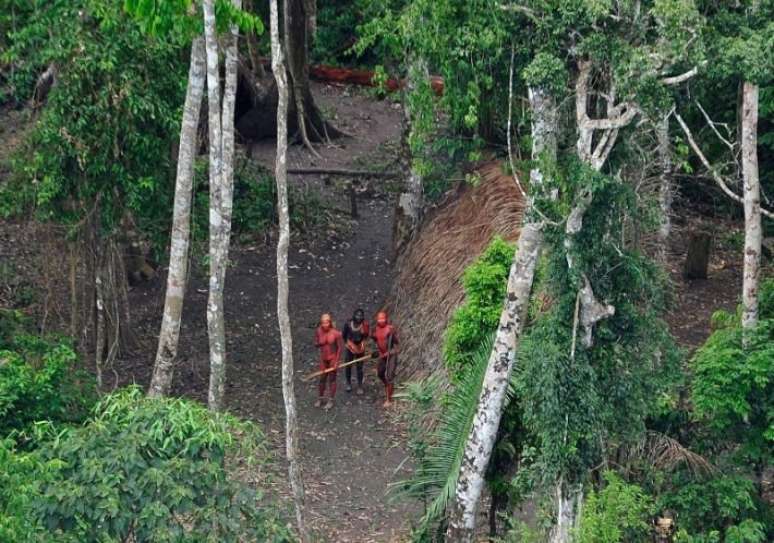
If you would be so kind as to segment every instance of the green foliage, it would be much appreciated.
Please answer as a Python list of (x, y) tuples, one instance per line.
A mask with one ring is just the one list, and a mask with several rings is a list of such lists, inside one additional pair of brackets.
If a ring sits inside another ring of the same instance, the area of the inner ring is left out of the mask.
[[(406, 97), (412, 116), (411, 150), (420, 159), (420, 169), (423, 176), (438, 175), (438, 165), (443, 164), (448, 153), (457, 153), (461, 148), (470, 160), (475, 160), (485, 141), (499, 138), (505, 123), (504, 115), (508, 92), (507, 84), (512, 28), (505, 22), (506, 14), (485, 0), (416, 0), (409, 2), (402, 0), (363, 1), (363, 24), (358, 27), (359, 38), (355, 48), (356, 53), (371, 51), (379, 56), (392, 74), (408, 77), (415, 83)], [(410, 73), (423, 64), (444, 80), (444, 94), (437, 99), (432, 95), (424, 75)], [(438, 109), (444, 114), (444, 124), (448, 125), (448, 133), (438, 129)]]
[[(354, 61), (351, 47), (356, 43), (356, 28), (363, 23), (364, 0), (330, 0), (318, 6), (317, 20), (318, 26), (312, 47), (311, 56), (314, 62), (337, 65), (350, 64)], [(376, 60), (369, 51), (363, 50), (357, 57), (358, 64), (369, 64)]]
[(454, 311), (445, 334), (443, 350), (444, 360), (453, 381), (465, 374), (481, 345), (495, 330), (502, 310), (509, 270), (513, 259), (514, 247), (497, 236), (490, 243), (481, 256), (465, 270), (462, 281), (466, 297), (464, 304)]
[(522, 76), (525, 82), (530, 86), (546, 88), (551, 94), (560, 95), (563, 91), (567, 82), (567, 71), (563, 61), (548, 53), (540, 52), (535, 57), (523, 71)]
[[(636, 441), (645, 432), (645, 419), (661, 410), (661, 400), (677, 382), (677, 352), (665, 324), (659, 316), (663, 306), (665, 283), (662, 271), (633, 245), (625, 244), (624, 230), (630, 221), (640, 221), (632, 188), (574, 161), (561, 165), (555, 180), (562, 196), (557, 203), (546, 202), (545, 208), (559, 217), (566, 216), (578, 194), (587, 189), (592, 191), (593, 199), (584, 217), (583, 227), (570, 246), (574, 268), (568, 269), (565, 223), (545, 228), (546, 262), (541, 268), (545, 271), (544, 283), (537, 287), (551, 302), (548, 310), (540, 314), (521, 342), (517, 377), (519, 396), (523, 403), (526, 425), (538, 440), (545, 482), (555, 481), (561, 473), (569, 481), (581, 477), (602, 459), (608, 444)], [(581, 341), (583, 330), (577, 330), (573, 357), (573, 327), (577, 293), (582, 284), (581, 272), (587, 277), (597, 298), (615, 307), (615, 314), (595, 325), (592, 348), (586, 348)]]
[(740, 444), (739, 453), (753, 463), (765, 464), (771, 461), (774, 438), (774, 335), (774, 280), (763, 281), (760, 289), (759, 324), (748, 336), (749, 344), (744, 348), (742, 344), (743, 334), (739, 317), (720, 312), (713, 316), (713, 325), (717, 328), (702, 347), (698, 349), (691, 363), (694, 375), (692, 383), (692, 400), (696, 416), (716, 433), (718, 440)]
[(633, 543), (650, 541), (651, 524), (650, 520), (654, 510), (653, 500), (636, 485), (627, 483), (612, 471), (604, 472), (605, 485), (603, 489), (597, 492), (592, 489), (583, 504), (581, 520), (576, 534), (578, 543)]
[(11, 487), (4, 485), (0, 507), (8, 515), (0, 526), (14, 534), (14, 541), (100, 542), (105, 541), (263, 541), (281, 542), (293, 540), (291, 534), (262, 503), (262, 493), (238, 480), (234, 472), (245, 460), (253, 472), (265, 459), (264, 438), (258, 429), (226, 415), (209, 412), (205, 407), (183, 400), (145, 398), (137, 387), (106, 396), (95, 409), (94, 418), (83, 427), (41, 433), (37, 450), (22, 454), (0, 447), (0, 460), (11, 467), (3, 478)]
[[(13, 57), (30, 65), (54, 61), (59, 67), (59, 75), (40, 117), (15, 162), (16, 181), (4, 185), (0, 191), (0, 199), (15, 204), (2, 206), (22, 213), (33, 209), (39, 218), (73, 225), (80, 224), (88, 214), (96, 211), (105, 232), (114, 231), (127, 210), (133, 214), (142, 231), (168, 230), (168, 211), (171, 206), (171, 177), (170, 150), (178, 129), (185, 79), (181, 48), (170, 41), (146, 38), (136, 23), (123, 14), (118, 1), (80, 0), (76, 2), (54, 2), (44, 13), (53, 22), (43, 29), (32, 23), (14, 42)], [(50, 50), (37, 51), (36, 44), (41, 41), (54, 44)]]
[(7, 101), (23, 103), (32, 97), (33, 89), (38, 76), (53, 62), (62, 61), (62, 51), (71, 49), (74, 37), (70, 32), (78, 18), (78, 10), (82, 5), (83, 1), (61, 0), (4, 0), (0, 5), (0, 103)]
[(757, 499), (755, 485), (749, 478), (736, 474), (730, 473), (717, 475), (705, 481), (693, 481), (682, 476), (674, 481), (674, 490), (659, 497), (658, 504), (659, 509), (668, 509), (676, 512), (678, 524), (683, 532), (676, 540), (693, 543), (732, 542), (760, 543), (766, 540), (766, 519), (761, 510), (762, 506)]
[(12, 431), (27, 431), (34, 422), (47, 420), (55, 422), (79, 422), (85, 419), (97, 395), (90, 376), (76, 368), (77, 357), (69, 344), (61, 340), (46, 340), (33, 336), (20, 334), (7, 341), (0, 341), (0, 438), (4, 438)]
[[(158, 36), (163, 36), (181, 43), (187, 43), (193, 35), (202, 33), (202, 15), (198, 10), (201, 4), (192, 0), (168, 0), (161, 2), (142, 0), (124, 0), (124, 10), (137, 19), (143, 32)], [(237, 9), (230, 0), (216, 0), (215, 5), (217, 26), (219, 31), (224, 32), (230, 23), (235, 23), (245, 32), (263, 33), (264, 27), (260, 17), (241, 9)]]

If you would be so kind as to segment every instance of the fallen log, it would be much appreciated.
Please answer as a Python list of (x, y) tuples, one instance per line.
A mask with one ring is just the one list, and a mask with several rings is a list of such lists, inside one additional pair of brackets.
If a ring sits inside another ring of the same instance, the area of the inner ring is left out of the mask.
[[(309, 73), (312, 78), (320, 81), (374, 87), (379, 86), (375, 79), (375, 72), (368, 70), (354, 69), (337, 67), (329, 65), (315, 65), (309, 67)], [(390, 92), (394, 92), (404, 88), (407, 83), (405, 79), (389, 78), (385, 83), (386, 90)], [(435, 94), (439, 96), (443, 95), (444, 89), (444, 80), (439, 76), (430, 76), (430, 85)], [(269, 60), (265, 58), (260, 58), (266, 68), (270, 68)]]
[(399, 176), (399, 173), (394, 171), (378, 172), (362, 170), (341, 169), (331, 168), (288, 168), (286, 173), (293, 174), (307, 174), (332, 175), (358, 177), (385, 178), (394, 178)]

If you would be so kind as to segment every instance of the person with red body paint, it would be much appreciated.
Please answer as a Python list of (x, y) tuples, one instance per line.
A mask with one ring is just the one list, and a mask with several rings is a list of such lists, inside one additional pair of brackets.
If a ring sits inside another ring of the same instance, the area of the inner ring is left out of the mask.
[(339, 365), (343, 348), (342, 334), (337, 330), (333, 324), (331, 315), (326, 313), (321, 316), (319, 325), (316, 330), (315, 337), (315, 345), (320, 349), (320, 371), (334, 369), (320, 375), (318, 390), (318, 399), (315, 404), (315, 408), (323, 405), (323, 401), (325, 394), (326, 383), (328, 383), (329, 392), (329, 396), (325, 405), (326, 410), (332, 408), (336, 390), (337, 369)]
[(378, 376), (385, 387), (386, 399), (382, 406), (389, 407), (392, 405), (392, 398), (394, 387), (394, 380), (398, 362), (398, 339), (397, 332), (394, 326), (390, 323), (386, 312), (381, 311), (377, 314), (376, 321), (376, 326), (374, 330), (371, 334), (377, 346), (377, 351), (372, 354), (374, 358), (379, 357), (377, 369)]

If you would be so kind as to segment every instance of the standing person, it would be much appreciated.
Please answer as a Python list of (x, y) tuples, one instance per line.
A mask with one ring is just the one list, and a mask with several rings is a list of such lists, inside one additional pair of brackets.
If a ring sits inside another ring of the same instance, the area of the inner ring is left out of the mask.
[[(344, 352), (344, 362), (349, 362), (364, 355), (367, 340), (369, 336), (369, 327), (368, 323), (364, 321), (364, 311), (359, 308), (354, 311), (352, 319), (345, 324), (342, 334), (344, 343), (346, 348)], [(363, 381), (364, 373), (363, 369), (364, 361), (356, 362), (357, 389), (356, 392), (359, 396), (363, 394)], [(351, 384), (352, 366), (345, 367), (346, 387), (347, 392), (351, 392), (352, 388)]]
[(385, 386), (386, 399), (382, 407), (390, 407), (392, 404), (392, 398), (394, 387), (394, 380), (398, 362), (398, 340), (396, 328), (388, 321), (388, 316), (386, 312), (381, 311), (377, 314), (376, 321), (376, 327), (372, 336), (377, 346), (377, 351), (372, 355), (379, 358), (377, 370), (379, 378)]
[(319, 325), (316, 330), (315, 337), (315, 344), (320, 350), (320, 371), (331, 370), (321, 375), (318, 388), (318, 399), (315, 404), (315, 408), (322, 406), (325, 393), (326, 383), (328, 383), (329, 389), (329, 396), (325, 406), (326, 410), (332, 408), (336, 391), (336, 387), (337, 369), (339, 365), (343, 347), (342, 334), (335, 327), (330, 314), (325, 313), (321, 316)]

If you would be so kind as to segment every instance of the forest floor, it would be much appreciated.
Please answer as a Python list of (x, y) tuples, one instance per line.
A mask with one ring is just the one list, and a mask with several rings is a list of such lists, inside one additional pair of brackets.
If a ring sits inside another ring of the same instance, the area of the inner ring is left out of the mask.
[[(350, 220), (348, 188), (343, 179), (292, 175), (289, 182), (298, 192), (319, 195), (321, 220), (313, 232), (292, 237), (289, 260), (291, 318), (293, 333), (302, 464), (307, 493), (308, 520), (319, 541), (346, 542), (391, 542), (407, 540), (411, 522), (421, 515), (421, 505), (404, 500), (391, 502), (388, 490), (390, 484), (409, 475), (405, 427), (398, 410), (387, 412), (380, 406), (384, 396), (373, 366), (366, 366), (366, 395), (358, 396), (345, 392), (343, 370), (340, 374), (336, 406), (329, 413), (313, 407), (317, 393), (316, 382), (304, 383), (299, 377), (316, 369), (316, 352), (312, 340), (320, 313), (331, 312), (340, 328), (356, 307), (362, 307), (370, 317), (384, 304), (394, 277), (391, 236), (395, 191), (386, 181), (363, 181), (358, 189), (360, 219)], [(281, 386), (281, 354), (276, 315), (275, 239), (241, 239), (232, 246), (225, 296), (228, 359), (227, 406), (232, 413), (260, 423), (277, 458), (284, 458), (284, 411)], [(740, 232), (740, 223), (685, 215), (676, 218), (668, 268), (674, 285), (672, 310), (666, 317), (680, 345), (691, 351), (707, 338), (712, 311), (721, 308), (734, 310), (741, 287), (742, 250), (731, 234)], [(320, 107), (332, 121), (352, 135), (316, 148), (323, 158), (318, 159), (301, 146), (290, 146), (288, 167), (395, 169), (401, 114), (392, 102), (375, 100), (367, 90), (316, 84), (314, 90)], [(208, 381), (208, 348), (205, 313), (207, 284), (203, 266), (197, 265), (186, 297), (174, 394), (206, 401)], [(148, 384), (156, 346), (165, 285), (163, 275), (130, 291), (133, 325), (140, 342), (132, 355), (115, 362), (116, 386), (135, 382), (143, 386)], [(31, 222), (0, 222), (0, 306), (17, 296), (6, 288), (15, 278), (35, 276), (35, 263), (52, 244), (40, 244), (40, 230)], [(718, 234), (707, 281), (686, 281), (680, 276), (687, 238), (695, 228), (708, 228)], [(0, 183), (8, 172), (1, 165), (21, 133), (16, 112), (0, 112)], [(266, 140), (242, 149), (252, 159), (273, 171), (274, 141)], [(276, 465), (276, 486), (281, 495), (286, 488), (284, 464)], [(52, 276), (37, 269), (49, 283)], [(60, 316), (63, 330), (67, 320)]]
[[(382, 306), (392, 283), (391, 236), (394, 192), (385, 181), (362, 181), (358, 189), (359, 220), (350, 219), (348, 187), (338, 178), (291, 174), (289, 185), (300, 193), (313, 191), (322, 199), (319, 212), (326, 217), (313, 233), (292, 237), (289, 256), (290, 308), (293, 335), (302, 465), (307, 494), (308, 522), (319, 540), (341, 542), (404, 541), (410, 519), (417, 517), (416, 504), (404, 500), (393, 503), (388, 495), (389, 484), (407, 475), (405, 437), (399, 414), (382, 409), (383, 388), (375, 376), (375, 364), (367, 364), (364, 396), (345, 392), (343, 369), (339, 373), (335, 408), (327, 412), (313, 406), (317, 396), (317, 381), (303, 383), (298, 377), (317, 369), (317, 353), (312, 340), (321, 312), (331, 312), (339, 329), (359, 306), (371, 317)], [(273, 240), (242, 241), (232, 246), (225, 295), (228, 365), (226, 404), (230, 412), (261, 424), (278, 458), (284, 458), (284, 408), (281, 385), (281, 352), (276, 313), (276, 248)], [(377, 169), (392, 166), (400, 134), (401, 112), (389, 101), (376, 101), (364, 90), (318, 85), (314, 86), (319, 106), (335, 124), (354, 136), (315, 146), (322, 158), (318, 159), (298, 144), (289, 148), (288, 167)], [(207, 280), (200, 269), (191, 283), (185, 302), (178, 363), (173, 393), (206, 402), (208, 382), (208, 347), (206, 323)], [(145, 339), (141, 353), (116, 368), (122, 384), (134, 381), (143, 385), (149, 382), (163, 300), (163, 281), (159, 279), (131, 291), (137, 327)], [(264, 140), (245, 149), (252, 159), (273, 171), (274, 141)], [(284, 469), (277, 469), (278, 488), (286, 488)]]

